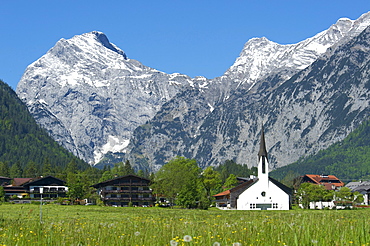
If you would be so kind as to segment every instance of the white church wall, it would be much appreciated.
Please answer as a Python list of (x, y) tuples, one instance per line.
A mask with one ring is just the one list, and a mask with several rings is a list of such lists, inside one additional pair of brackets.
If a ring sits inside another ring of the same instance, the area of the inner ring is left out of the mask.
[(263, 206), (268, 206), (267, 210), (289, 210), (289, 195), (287, 194), (277, 186), (269, 181), (267, 186), (265, 185), (259, 180), (245, 191), (239, 195), (239, 199), (237, 201), (237, 210), (261, 210)]

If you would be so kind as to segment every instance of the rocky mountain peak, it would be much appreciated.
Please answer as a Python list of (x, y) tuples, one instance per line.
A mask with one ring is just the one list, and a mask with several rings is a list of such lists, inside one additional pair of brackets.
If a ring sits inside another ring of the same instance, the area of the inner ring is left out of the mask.
[[(273, 100), (265, 97), (279, 88), (300, 71), (308, 67), (331, 48), (333, 52), (338, 44), (348, 42), (353, 36), (362, 32), (370, 23), (369, 13), (355, 21), (341, 19), (327, 30), (298, 43), (282, 45), (264, 38), (254, 38), (248, 41), (233, 65), (220, 77), (210, 80), (203, 77), (192, 78), (181, 74), (167, 74), (146, 66), (135, 60), (127, 58), (124, 52), (109, 41), (105, 34), (96, 31), (76, 36), (70, 39), (62, 39), (42, 57), (27, 68), (17, 88), (18, 95), (25, 102), (38, 123), (48, 130), (49, 134), (62, 145), (91, 164), (97, 163), (109, 152), (125, 152), (133, 158), (140, 156), (147, 159), (155, 165), (161, 165), (165, 161), (177, 154), (201, 160), (204, 166), (217, 163), (224, 158), (231, 158), (237, 156), (238, 160), (247, 155), (246, 151), (254, 151), (252, 142), (245, 144), (248, 139), (255, 139), (254, 119), (268, 117), (260, 112), (252, 114), (247, 110), (255, 107), (254, 101), (259, 101), (264, 98), (263, 102), (274, 106), (265, 110), (276, 112)], [(272, 122), (266, 125), (278, 133), (284, 128), (294, 129), (291, 125), (297, 110), (277, 112), (282, 119), (277, 126)], [(309, 113), (304, 120), (305, 128), (299, 127), (309, 137), (309, 132), (317, 130), (309, 125), (320, 121), (317, 115)], [(286, 98), (280, 98), (281, 105), (290, 106)], [(286, 137), (289, 141), (298, 136), (288, 131), (292, 137)], [(276, 140), (275, 152), (281, 150)], [(318, 106), (312, 104), (310, 110), (315, 111)], [(308, 145), (301, 144), (299, 148), (306, 149)], [(321, 95), (312, 94), (312, 100)], [(285, 136), (277, 135), (273, 137), (277, 139)], [(304, 97), (298, 90), (297, 96)], [(317, 101), (320, 107), (325, 104)], [(283, 94), (288, 97), (292, 92)], [(271, 115), (272, 120), (278, 116)], [(247, 123), (245, 116), (250, 117)], [(324, 76), (331, 76), (329, 72)]]
[(111, 151), (116, 152), (123, 151), (127, 144), (134, 129), (154, 116), (163, 104), (174, 96), (185, 87), (193, 85), (193, 81), (188, 76), (179, 74), (166, 74), (155, 69), (145, 66), (138, 61), (127, 58), (124, 52), (109, 41), (103, 33), (96, 31), (75, 36), (70, 39), (61, 39), (43, 56), (28, 67), (17, 86), (17, 94), (25, 102), (38, 123), (48, 130), (51, 136), (62, 145), (79, 157), (92, 164), (98, 162), (106, 153)]
[(90, 34), (95, 36), (95, 37), (103, 46), (107, 48), (124, 56), (125, 59), (127, 59), (127, 57), (125, 53), (120, 49), (113, 44), (109, 42), (108, 38), (107, 37), (104, 33), (96, 31), (93, 31), (93, 32), (85, 34), (87, 37)]

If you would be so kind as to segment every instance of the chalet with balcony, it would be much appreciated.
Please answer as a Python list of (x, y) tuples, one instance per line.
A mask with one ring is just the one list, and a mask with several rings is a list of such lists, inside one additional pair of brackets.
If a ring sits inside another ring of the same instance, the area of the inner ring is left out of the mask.
[(8, 178), (7, 182), (5, 182), (1, 185), (4, 187), (5, 195), (8, 197), (12, 197), (16, 196), (18, 200), (19, 199), (40, 199), (42, 194), (43, 199), (48, 199), (52, 200), (61, 197), (66, 197), (66, 192), (69, 191), (65, 181), (59, 179), (52, 176), (48, 176), (46, 177), (40, 177), (32, 179), (33, 178), (16, 178), (12, 179)]
[(40, 177), (32, 180), (24, 184), (23, 186), (28, 190), (30, 198), (41, 198), (41, 194), (43, 199), (55, 199), (59, 197), (66, 197), (66, 192), (68, 191), (68, 187), (66, 186), (66, 182), (60, 179), (56, 178), (52, 176), (48, 176), (46, 177)]
[(92, 187), (96, 188), (99, 195), (101, 199), (106, 205), (111, 206), (118, 206), (123, 207), (131, 205), (134, 206), (152, 206), (155, 200), (152, 194), (152, 191), (149, 187), (151, 180), (134, 175), (126, 175), (92, 185)]

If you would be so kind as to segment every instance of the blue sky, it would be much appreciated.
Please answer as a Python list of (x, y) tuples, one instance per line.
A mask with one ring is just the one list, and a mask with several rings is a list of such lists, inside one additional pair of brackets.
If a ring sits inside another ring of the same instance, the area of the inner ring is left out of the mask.
[(1, 32), (0, 45), (0, 78), (14, 89), (27, 66), (42, 56), (61, 38), (67, 39), (80, 34), (96, 30), (105, 33), (110, 41), (125, 51), (128, 57), (139, 61), (146, 65), (168, 73), (179, 72), (193, 77), (199, 75), (212, 78), (222, 75), (233, 63), (238, 56), (244, 45), (250, 38), (263, 36), (273, 41), (283, 44), (299, 42), (328, 28), (342, 17), (357, 19), (361, 14), (370, 11), (370, 2), (366, 0), (314, 0), (308, 1), (262, 0), (196, 1), (192, 0), (182, 1), (143, 0), (139, 1), (53, 0), (19, 0), (15, 1), (0, 1), (0, 28)]

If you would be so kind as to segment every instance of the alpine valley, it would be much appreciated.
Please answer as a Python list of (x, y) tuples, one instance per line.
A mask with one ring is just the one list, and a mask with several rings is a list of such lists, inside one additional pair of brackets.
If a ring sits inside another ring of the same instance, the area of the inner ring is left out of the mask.
[(38, 123), (43, 126), (54, 139), (73, 153), (91, 164), (119, 162), (114, 157), (129, 159), (135, 168), (146, 168), (155, 171), (170, 159), (178, 155), (196, 159), (201, 167), (216, 165), (230, 160), (253, 167), (256, 163), (259, 135), (263, 123), (271, 168), (275, 169), (296, 161), (303, 156), (314, 154), (343, 139), (369, 117), (370, 87), (369, 75), (370, 69), (370, 13), (366, 13), (356, 20), (341, 18), (328, 29), (296, 44), (281, 45), (264, 38), (255, 38), (248, 41), (233, 65), (220, 77), (209, 79), (202, 77), (191, 78), (181, 74), (167, 74), (146, 66), (130, 58), (120, 49), (110, 42), (104, 34), (96, 31), (76, 36), (68, 40), (62, 39), (43, 56), (27, 68), (17, 87), (17, 94), (26, 104)]

